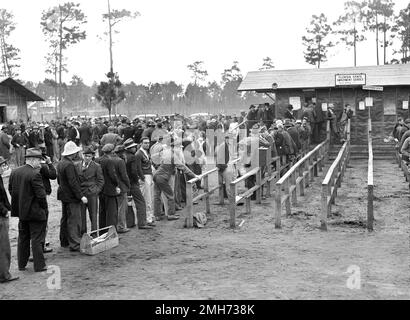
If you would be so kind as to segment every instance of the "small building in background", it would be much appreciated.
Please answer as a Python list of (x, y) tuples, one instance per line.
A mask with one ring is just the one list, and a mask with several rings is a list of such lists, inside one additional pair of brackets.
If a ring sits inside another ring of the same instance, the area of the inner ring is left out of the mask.
[(22, 120), (27, 123), (29, 116), (27, 106), (27, 102), (32, 101), (44, 101), (43, 99), (34, 93), (18, 82), (10, 78), (0, 78), (0, 123), (4, 123), (11, 120), (13, 121)]
[(315, 102), (325, 113), (329, 104), (334, 104), (336, 114), (339, 118), (345, 105), (349, 103), (354, 113), (351, 124), (351, 139), (353, 144), (367, 144), (367, 129), (369, 115), (372, 121), (372, 133), (375, 141), (381, 140), (390, 134), (398, 117), (409, 118), (410, 82), (410, 64), (395, 65), (360, 67), (308, 69), (290, 70), (273, 70), (249, 72), (239, 87), (237, 91), (252, 91), (260, 93), (275, 94), (276, 102), (276, 118), (283, 118), (287, 105), (292, 104), (296, 116), (301, 117), (303, 107), (305, 102)]

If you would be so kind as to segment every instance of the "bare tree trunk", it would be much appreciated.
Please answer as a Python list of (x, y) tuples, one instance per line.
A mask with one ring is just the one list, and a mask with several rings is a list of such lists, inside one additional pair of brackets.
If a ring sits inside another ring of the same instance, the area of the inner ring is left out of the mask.
[(383, 49), (384, 61), (384, 65), (386, 65), (387, 64), (386, 53), (387, 50), (386, 49), (387, 44), (386, 40), (387, 34), (386, 36), (387, 32), (386, 21), (386, 17), (384, 17), (383, 34)]
[(357, 55), (356, 50), (357, 49), (356, 46), (357, 34), (356, 25), (356, 21), (354, 18), (354, 67), (356, 67), (356, 56), (357, 58), (356, 53)]
[[(107, 0), (108, 6), (108, 13), (109, 33), (109, 43), (110, 63), (110, 77), (109, 81), (113, 81), (114, 80), (113, 63), (112, 41), (112, 32), (111, 15), (110, 0)], [(110, 97), (109, 102), (109, 107), (108, 105), (109, 113), (109, 118), (111, 121), (111, 116), (112, 102)]]
[(59, 116), (61, 120), (63, 118), (62, 105), (62, 91), (61, 93), (62, 87), (62, 39), (63, 28), (62, 21), (62, 12), (60, 9), (60, 16), (59, 35), (59, 74), (58, 91), (59, 111)]
[(5, 47), (5, 43), (4, 38), (2, 35), (0, 39), (1, 41), (0, 45), (1, 47), (1, 52), (3, 68), (3, 72), (5, 77), (7, 76), (6, 60)]
[(58, 62), (58, 57), (56, 53), (55, 55), (55, 59), (54, 72), (55, 86), (54, 84), (55, 94), (54, 100), (55, 104), (55, 117), (58, 118), (58, 93), (57, 84), (58, 66), (57, 68)]
[(379, 31), (378, 16), (376, 12), (376, 49), (377, 61), (377, 65), (379, 65), (379, 49), (378, 45), (379, 41)]
[(321, 43), (319, 40), (318, 47), (318, 69), (320, 68), (321, 56)]

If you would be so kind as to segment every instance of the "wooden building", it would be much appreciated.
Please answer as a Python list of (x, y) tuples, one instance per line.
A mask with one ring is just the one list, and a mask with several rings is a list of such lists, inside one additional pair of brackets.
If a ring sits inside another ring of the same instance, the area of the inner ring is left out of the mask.
[(302, 111), (298, 112), (305, 102), (312, 101), (326, 110), (328, 105), (332, 103), (338, 116), (342, 113), (344, 105), (350, 104), (354, 112), (352, 123), (352, 133), (351, 138), (353, 144), (365, 144), (367, 140), (367, 125), (369, 115), (372, 120), (372, 129), (375, 142), (389, 136), (398, 117), (409, 118), (410, 82), (410, 64), (402, 65), (386, 65), (380, 66), (358, 67), (311, 69), (289, 70), (273, 70), (249, 72), (239, 87), (237, 91), (253, 91), (270, 95), (275, 93), (276, 116), (281, 119), (287, 106), (291, 103), (299, 116)]
[(21, 119), (26, 123), (28, 119), (27, 102), (30, 101), (44, 101), (43, 99), (16, 81), (11, 78), (0, 78), (0, 123), (4, 123), (11, 120), (16, 121)]

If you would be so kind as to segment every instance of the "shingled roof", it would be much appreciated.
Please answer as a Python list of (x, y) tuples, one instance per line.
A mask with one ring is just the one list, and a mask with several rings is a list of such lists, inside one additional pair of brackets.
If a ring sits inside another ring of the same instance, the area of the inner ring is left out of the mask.
[(43, 99), (28, 89), (27, 88), (11, 78), (0, 78), (0, 85), (6, 86), (7, 87), (12, 88), (19, 94), (24, 97), (25, 97), (26, 101), (44, 101), (44, 99)]
[(249, 72), (239, 86), (238, 91), (248, 91), (273, 92), (272, 84), (277, 83), (277, 89), (291, 89), (326, 88), (335, 87), (335, 74), (341, 74), (366, 73), (366, 85), (375, 86), (397, 86), (406, 85), (410, 86), (410, 64), (396, 64), (394, 65), (371, 66), (361, 67), (327, 68), (313, 69), (277, 70), (255, 71)]

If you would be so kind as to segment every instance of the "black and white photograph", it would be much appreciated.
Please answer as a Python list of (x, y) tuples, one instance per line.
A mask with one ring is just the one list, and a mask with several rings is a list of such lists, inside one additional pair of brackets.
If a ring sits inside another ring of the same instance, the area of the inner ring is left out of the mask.
[(94, 300), (144, 300), (136, 308), (150, 319), (225, 317), (253, 318), (263, 314), (257, 300), (410, 300), (410, 0), (278, 0), (137, 0), (13, 0), (0, 3), (0, 301), (31, 300), (75, 301)]

